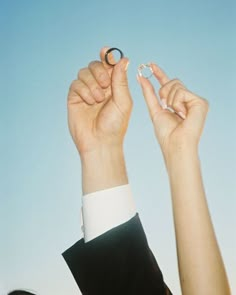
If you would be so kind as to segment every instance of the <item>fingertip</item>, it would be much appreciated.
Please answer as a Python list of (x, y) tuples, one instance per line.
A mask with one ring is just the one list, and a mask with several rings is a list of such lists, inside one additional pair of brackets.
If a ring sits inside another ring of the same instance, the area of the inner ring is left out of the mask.
[(91, 93), (90, 95), (83, 95), (82, 97), (83, 101), (89, 105), (92, 105), (96, 103), (94, 102), (96, 102), (94, 97)]
[(95, 88), (92, 92), (93, 92), (93, 96), (96, 101), (102, 101), (104, 99), (104, 95), (103, 91), (99, 88)]
[(173, 108), (173, 109), (177, 115), (178, 115), (183, 119), (185, 120), (187, 115), (187, 110), (185, 106), (183, 105), (185, 104), (179, 103), (174, 103)]
[(162, 98), (160, 99), (161, 101), (161, 105), (163, 109), (167, 109), (167, 99)]
[(101, 60), (106, 67), (106, 68), (111, 69), (115, 67), (119, 64), (123, 64), (123, 63), (125, 59), (126, 65), (124, 66), (124, 70), (127, 70), (128, 66), (128, 59), (124, 57), (124, 55), (123, 51), (118, 48), (114, 47), (112, 47), (104, 46), (100, 51), (100, 56)]
[(182, 112), (181, 111), (177, 113), (184, 121), (186, 119), (186, 115)]
[(125, 72), (127, 71), (130, 63), (130, 60), (126, 57), (124, 57), (122, 58), (118, 61), (114, 67), (114, 69), (118, 69), (118, 68)]
[(80, 95), (80, 96), (81, 102), (82, 100), (85, 104), (90, 105), (91, 105), (95, 104), (95, 100), (92, 95), (88, 95), (82, 94), (84, 95)]
[(127, 71), (129, 67), (130, 63), (130, 60), (127, 58), (123, 58), (124, 61), (125, 59), (126, 64), (125, 62), (124, 70)]
[(144, 91), (146, 89), (150, 89), (154, 90), (154, 86), (153, 85), (150, 81), (150, 80), (146, 78), (141, 75), (137, 74), (137, 78), (139, 82), (139, 83)]
[(153, 70), (155, 70), (157, 72), (161, 72), (162, 70), (162, 72), (164, 71), (160, 68), (162, 67), (160, 67), (154, 62), (150, 62), (149, 64)]
[[(102, 62), (106, 69), (111, 69), (117, 64), (115, 60), (112, 52), (111, 51), (108, 55), (108, 50), (112, 48), (108, 46), (104, 46), (100, 51), (100, 58)], [(109, 63), (108, 61), (109, 58)]]
[(154, 72), (157, 72), (157, 66), (154, 62), (150, 62), (149, 64), (154, 74)]
[(101, 48), (100, 52), (100, 56), (101, 60), (104, 60), (105, 55), (108, 49), (109, 51), (110, 47), (109, 46), (105, 46)]
[(141, 81), (140, 76), (138, 73), (136, 76), (137, 81), (141, 86)]
[(101, 96), (99, 97), (95, 97), (95, 103), (100, 103), (104, 101), (105, 100), (105, 96)]
[[(137, 81), (142, 88), (144, 87), (145, 81), (146, 80), (148, 80), (142, 76), (143, 75), (137, 74), (136, 77)], [(147, 83), (146, 86), (147, 88)]]
[(92, 105), (91, 106), (95, 104), (96, 101), (93, 99), (88, 100), (90, 101), (86, 101), (88, 105)]
[(163, 70), (156, 64), (152, 62), (151, 61), (150, 65), (153, 71), (154, 76), (155, 76), (161, 85), (163, 86), (170, 81), (170, 80), (164, 71), (165, 70)]
[(101, 88), (105, 89), (109, 87), (111, 83), (111, 78), (107, 72), (101, 72), (99, 76), (98, 75), (97, 80)]

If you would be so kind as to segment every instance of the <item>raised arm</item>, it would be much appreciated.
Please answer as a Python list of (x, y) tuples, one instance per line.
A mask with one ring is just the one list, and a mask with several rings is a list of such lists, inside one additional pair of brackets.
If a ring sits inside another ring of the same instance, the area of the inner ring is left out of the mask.
[[(159, 93), (162, 103), (162, 107), (159, 103), (153, 87), (150, 81), (142, 77), (138, 77), (139, 83), (141, 84), (144, 95), (154, 127), (156, 136), (159, 142), (164, 156), (169, 178), (171, 190), (178, 259), (180, 281), (183, 295), (197, 295), (201, 294), (214, 295), (229, 295), (230, 291), (224, 266), (215, 235), (208, 208), (204, 190), (198, 153), (198, 144), (203, 128), (208, 109), (208, 103), (203, 99), (189, 91), (178, 79), (170, 80), (164, 72), (156, 65), (152, 64), (151, 66), (155, 75), (161, 86)], [(175, 113), (170, 112), (166, 107), (172, 108)]]
[(78, 74), (78, 79), (73, 82), (70, 89), (68, 97), (68, 117), (70, 132), (80, 155), (82, 167), (82, 177), (83, 195), (100, 190), (128, 183), (126, 172), (123, 151), (123, 142), (132, 108), (132, 102), (128, 87), (127, 77), (126, 73), (129, 62), (127, 58), (121, 59), (119, 63), (114, 67), (107, 65), (104, 59), (105, 53), (108, 48), (103, 48), (100, 53), (101, 57), (101, 61), (94, 61), (89, 64), (87, 68), (80, 70)]
[(122, 58), (118, 64), (113, 67), (106, 65), (104, 58), (107, 48), (103, 48), (101, 52), (101, 61), (94, 61), (86, 68), (80, 71), (77, 80), (72, 83), (68, 98), (68, 110), (70, 131), (80, 155), (82, 165), (83, 187), (83, 200), (82, 204), (84, 237), (64, 252), (63, 255), (82, 293), (91, 295), (98, 294), (130, 294), (171, 294), (165, 283), (160, 269), (148, 245), (147, 240), (135, 207), (127, 177), (123, 152), (123, 143), (132, 107), (132, 102), (128, 87), (126, 71), (128, 63), (127, 58)]

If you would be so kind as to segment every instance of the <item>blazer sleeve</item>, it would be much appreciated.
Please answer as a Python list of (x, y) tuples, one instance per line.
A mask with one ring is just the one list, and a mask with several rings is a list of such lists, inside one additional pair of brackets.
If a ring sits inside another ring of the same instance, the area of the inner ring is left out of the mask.
[(62, 254), (76, 281), (83, 295), (134, 295), (145, 294), (152, 295), (172, 294), (164, 282), (162, 274), (156, 261), (154, 256), (149, 248), (145, 234), (141, 222), (137, 213), (131, 220), (107, 232), (87, 243), (82, 239), (76, 243)]

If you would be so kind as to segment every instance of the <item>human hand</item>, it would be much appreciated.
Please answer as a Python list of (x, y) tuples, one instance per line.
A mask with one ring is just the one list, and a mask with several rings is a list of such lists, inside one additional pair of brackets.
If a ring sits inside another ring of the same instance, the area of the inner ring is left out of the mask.
[(77, 80), (73, 81), (70, 87), (68, 97), (68, 120), (70, 132), (77, 148), (81, 155), (100, 148), (106, 146), (122, 145), (127, 128), (132, 108), (132, 101), (128, 86), (127, 75), (127, 69), (129, 61), (127, 58), (122, 58), (114, 67), (106, 64), (105, 59), (105, 54), (108, 48), (104, 47), (100, 53), (101, 61), (92, 61), (87, 68), (84, 68), (79, 71)]
[[(154, 64), (150, 64), (154, 75), (159, 82), (161, 86), (159, 93), (163, 106), (160, 105), (152, 83), (147, 79), (143, 77), (138, 77), (138, 80), (141, 86), (149, 111), (154, 127), (156, 136), (160, 144), (163, 154), (167, 161), (170, 155), (180, 149), (187, 148), (196, 148), (200, 139), (208, 109), (208, 104), (206, 100), (189, 91), (182, 83), (182, 82), (176, 79), (170, 80), (163, 70)], [(174, 110), (175, 114), (166, 109), (167, 106)]]

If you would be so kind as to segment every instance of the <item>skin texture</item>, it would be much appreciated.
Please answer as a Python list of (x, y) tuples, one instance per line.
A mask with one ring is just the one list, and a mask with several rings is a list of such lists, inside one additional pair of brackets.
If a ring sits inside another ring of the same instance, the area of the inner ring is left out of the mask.
[(80, 70), (78, 74), (78, 79), (73, 82), (70, 88), (68, 96), (68, 119), (70, 132), (81, 157), (82, 169), (82, 181), (84, 194), (128, 183), (123, 152), (123, 144), (124, 138), (128, 125), (132, 108), (132, 101), (128, 86), (127, 76), (128, 58), (121, 59), (115, 67), (107, 65), (104, 59), (105, 53), (108, 48), (104, 47), (100, 53), (101, 61), (94, 61), (89, 64), (87, 68)]
[[(141, 86), (153, 124), (156, 136), (162, 150), (164, 156), (170, 183), (176, 239), (180, 281), (182, 290), (182, 294), (190, 295), (200, 294), (205, 295), (225, 295), (230, 294), (230, 291), (225, 270), (211, 220), (208, 208), (204, 190), (198, 154), (198, 145), (202, 132), (208, 110), (208, 102), (190, 91), (178, 80), (170, 80), (164, 72), (157, 65), (151, 64), (155, 76), (161, 86), (159, 92), (164, 108), (160, 106), (153, 87), (150, 81), (142, 77), (137, 77)], [(165, 109), (166, 106), (170, 107), (177, 113), (172, 113)]]
[[(151, 82), (146, 78), (138, 77), (147, 105), (154, 128), (155, 133), (163, 153), (169, 177), (172, 196), (173, 211), (181, 288), (184, 295), (205, 295), (225, 295), (230, 294), (228, 282), (220, 252), (214, 232), (205, 196), (198, 154), (198, 145), (202, 132), (208, 110), (208, 105), (207, 101), (191, 92), (178, 79), (170, 80), (163, 70), (155, 64), (151, 64), (154, 75), (160, 84), (159, 95), (163, 102), (161, 107)], [(82, 181), (84, 194), (128, 183), (123, 150), (123, 143), (132, 109), (132, 101), (128, 86), (127, 72), (128, 58), (123, 58), (113, 67), (106, 64), (104, 60), (105, 53), (108, 48), (104, 47), (100, 53), (100, 61), (93, 61), (85, 68), (79, 71), (77, 80), (72, 83), (68, 96), (68, 121), (71, 134), (80, 155), (82, 167)], [(177, 113), (170, 113), (165, 106), (171, 107)]]

